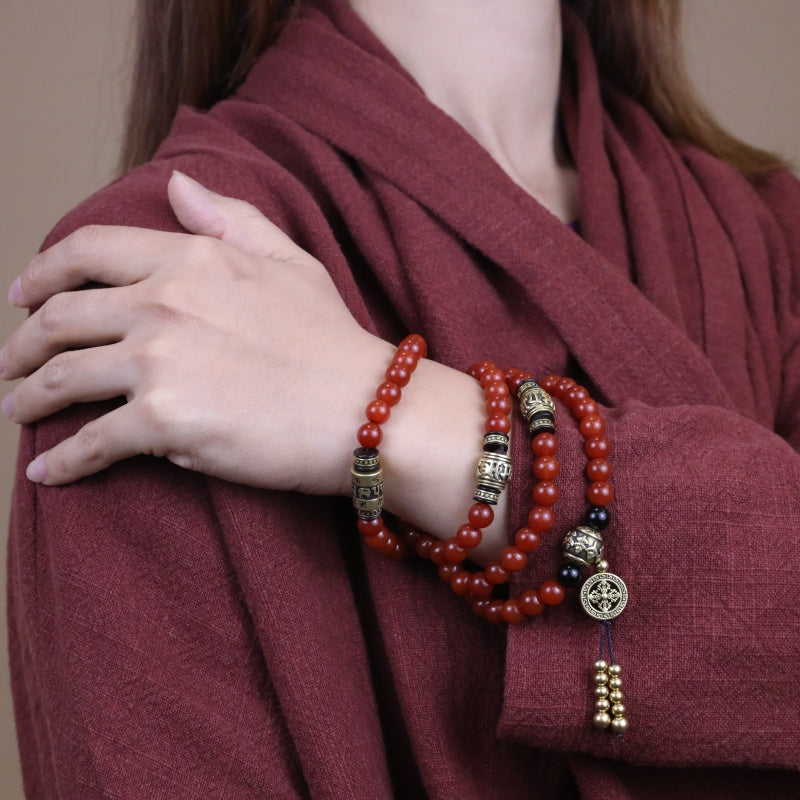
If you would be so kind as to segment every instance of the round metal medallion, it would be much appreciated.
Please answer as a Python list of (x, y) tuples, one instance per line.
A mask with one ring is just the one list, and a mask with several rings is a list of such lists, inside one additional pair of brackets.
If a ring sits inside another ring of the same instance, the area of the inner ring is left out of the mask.
[(599, 620), (609, 620), (618, 616), (625, 608), (628, 598), (628, 590), (623, 580), (618, 576), (609, 572), (598, 572), (586, 580), (581, 589), (580, 596), (580, 601), (583, 608), (588, 615)]

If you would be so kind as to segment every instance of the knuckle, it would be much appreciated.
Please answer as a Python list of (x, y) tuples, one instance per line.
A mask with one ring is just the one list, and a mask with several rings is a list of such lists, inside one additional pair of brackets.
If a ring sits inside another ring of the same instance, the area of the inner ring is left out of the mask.
[(11, 334), (2, 347), (2, 353), (4, 365), (7, 373), (15, 372), (17, 364), (18, 352), (18, 334), (15, 332)]
[(64, 355), (56, 355), (41, 368), (41, 383), (43, 390), (51, 394), (57, 394), (63, 391), (67, 383), (70, 371), (68, 361), (70, 360)]
[(182, 315), (186, 294), (186, 287), (178, 275), (171, 275), (162, 278), (150, 288), (148, 303), (151, 310), (160, 318), (171, 318)]
[[(99, 423), (95, 422), (91, 422), (83, 426), (75, 436), (75, 443), (83, 461), (90, 465), (103, 464), (105, 451), (103, 433), (102, 429)], [(64, 466), (66, 471), (69, 469), (69, 464), (65, 462)]]
[(58, 294), (47, 299), (38, 312), (40, 330), (46, 338), (51, 339), (57, 336), (63, 325), (65, 316), (64, 313), (65, 299), (63, 295)]
[(210, 236), (198, 235), (188, 237), (184, 242), (185, 253), (184, 257), (186, 263), (193, 267), (199, 264), (203, 264), (214, 263), (219, 256), (220, 241)]
[(154, 390), (147, 393), (141, 398), (139, 410), (143, 424), (153, 433), (161, 434), (170, 429), (174, 419), (173, 409), (168, 393), (162, 390)]
[(24, 294), (35, 291), (42, 282), (44, 277), (46, 253), (39, 253), (28, 264), (21, 276), (21, 288)]
[(152, 379), (157, 375), (162, 373), (164, 368), (168, 368), (174, 361), (167, 337), (162, 336), (152, 336), (140, 342), (132, 353), (131, 360), (141, 377)]
[(67, 260), (71, 262), (78, 262), (87, 257), (95, 253), (98, 249), (101, 236), (102, 226), (96, 225), (87, 225), (75, 231), (63, 240), (63, 253)]

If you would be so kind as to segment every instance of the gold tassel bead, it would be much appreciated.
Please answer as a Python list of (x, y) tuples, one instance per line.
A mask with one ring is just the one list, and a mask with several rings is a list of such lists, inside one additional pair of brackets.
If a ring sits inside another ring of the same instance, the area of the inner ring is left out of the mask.
[(628, 729), (628, 723), (626, 718), (621, 716), (613, 719), (610, 724), (610, 728), (612, 733), (619, 735), (626, 733)]
[(593, 718), (593, 723), (595, 727), (601, 730), (606, 730), (610, 725), (614, 725), (612, 719), (607, 712), (602, 711), (595, 714)]

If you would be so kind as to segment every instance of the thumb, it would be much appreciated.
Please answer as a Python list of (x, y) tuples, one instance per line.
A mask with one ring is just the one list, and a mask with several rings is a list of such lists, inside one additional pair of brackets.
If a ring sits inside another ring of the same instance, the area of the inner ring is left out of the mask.
[(168, 195), (169, 201), (180, 223), (190, 232), (218, 239), (246, 252), (283, 260), (295, 257), (302, 252), (284, 233), (253, 206), (247, 202), (215, 193), (181, 172), (174, 171), (168, 184)]

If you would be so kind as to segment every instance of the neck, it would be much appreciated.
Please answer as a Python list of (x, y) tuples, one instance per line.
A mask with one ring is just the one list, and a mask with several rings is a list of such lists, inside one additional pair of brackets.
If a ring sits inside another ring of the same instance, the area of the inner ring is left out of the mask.
[(511, 178), (564, 221), (572, 220), (577, 214), (577, 183), (575, 173), (567, 161), (558, 131), (557, 114), (561, 56), (561, 24), (559, 0), (507, 0), (491, 3), (481, 0), (350, 0), (352, 7), (422, 87), (429, 99), (461, 124), (478, 141)]

